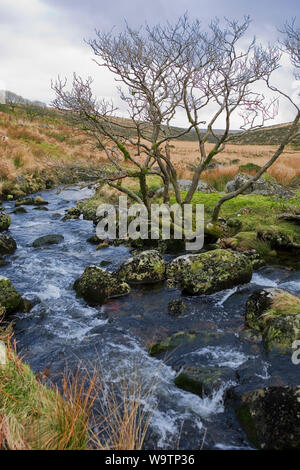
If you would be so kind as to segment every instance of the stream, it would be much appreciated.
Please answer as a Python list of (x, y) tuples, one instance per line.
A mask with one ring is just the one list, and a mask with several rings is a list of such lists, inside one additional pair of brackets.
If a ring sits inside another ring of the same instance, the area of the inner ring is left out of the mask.
[[(152, 414), (151, 424), (145, 440), (145, 449), (252, 449), (251, 445), (236, 419), (233, 409), (223, 401), (227, 390), (234, 386), (243, 386), (246, 391), (272, 384), (299, 384), (300, 366), (293, 365), (290, 356), (277, 353), (267, 355), (262, 345), (245, 339), (241, 333), (244, 322), (245, 303), (250, 294), (257, 288), (278, 286), (300, 296), (300, 272), (282, 267), (267, 266), (254, 273), (251, 283), (208, 296), (183, 297), (188, 307), (183, 317), (171, 317), (168, 313), (168, 302), (181, 297), (180, 292), (160, 284), (132, 289), (130, 295), (110, 301), (103, 306), (90, 307), (81, 299), (77, 299), (72, 286), (87, 266), (105, 264), (108, 271), (112, 272), (131, 255), (126, 247), (109, 247), (99, 251), (85, 240), (96, 232), (92, 221), (78, 220), (61, 221), (66, 209), (76, 206), (76, 201), (92, 196), (93, 189), (73, 187), (59, 191), (53, 190), (38, 193), (49, 202), (48, 211), (37, 210), (32, 206), (26, 206), (27, 213), (12, 214), (11, 233), (18, 245), (17, 251), (9, 258), (10, 264), (0, 268), (0, 275), (8, 277), (22, 296), (32, 301), (34, 306), (30, 313), (15, 316), (15, 336), (18, 342), (18, 350), (35, 372), (50, 371), (50, 378), (56, 380), (65, 368), (75, 371), (79, 365), (98, 368), (103, 380), (117, 383), (124, 377), (129, 380), (133, 376), (147, 389), (151, 388), (152, 392), (145, 400), (145, 406)], [(174, 386), (174, 378), (185, 364), (208, 367), (222, 366), (228, 369), (228, 373), (220, 388), (210, 397), (201, 398)], [(150, 358), (146, 348), (157, 333), (172, 334), (182, 330), (197, 331), (197, 339), (190, 344), (178, 347), (164, 358)], [(64, 235), (63, 243), (35, 249), (31, 245), (36, 238), (49, 234)], [(11, 213), (15, 203), (5, 201), (3, 205), (7, 213)]]

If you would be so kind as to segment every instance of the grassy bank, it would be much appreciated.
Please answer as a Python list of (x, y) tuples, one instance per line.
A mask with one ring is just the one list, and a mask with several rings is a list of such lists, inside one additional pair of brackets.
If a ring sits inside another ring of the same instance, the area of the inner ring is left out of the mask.
[(92, 408), (95, 397), (93, 380), (88, 384), (78, 376), (63, 378), (61, 394), (55, 386), (47, 386), (38, 379), (28, 365), (24, 363), (18, 355), (12, 339), (12, 329), (1, 327), (0, 332), (0, 339), (6, 350), (6, 361), (0, 365), (0, 449), (21, 450), (33, 449), (50, 450), (65, 450), (84, 449), (88, 448), (89, 438), (89, 422)]
[(151, 413), (144, 410), (143, 404), (151, 399), (153, 390), (143, 384), (134, 373), (131, 377), (119, 375), (117, 386), (103, 381), (96, 372), (90, 373), (63, 374), (60, 390), (43, 374), (35, 375), (28, 365), (18, 356), (11, 325), (0, 327), (0, 450), (89, 450), (93, 449), (104, 450), (141, 450), (151, 419)]

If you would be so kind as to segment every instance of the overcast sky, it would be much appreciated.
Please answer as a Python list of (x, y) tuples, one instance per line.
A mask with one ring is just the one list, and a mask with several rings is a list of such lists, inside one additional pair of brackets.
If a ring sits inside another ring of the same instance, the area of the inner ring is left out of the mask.
[[(154, 23), (174, 20), (187, 10), (191, 18), (198, 17), (205, 24), (215, 17), (241, 18), (248, 13), (254, 21), (249, 30), (249, 35), (256, 34), (257, 40), (265, 43), (275, 41), (278, 36), (277, 29), (287, 20), (299, 15), (299, 0), (184, 0), (153, 0), (147, 1), (136, 0), (0, 0), (0, 89), (4, 88), (30, 99), (50, 103), (54, 96), (50, 86), (51, 79), (58, 75), (70, 77), (73, 71), (85, 76), (92, 75), (95, 79), (95, 90), (98, 96), (116, 99), (115, 83), (108, 72), (98, 67), (92, 60), (91, 49), (84, 43), (84, 39), (94, 38), (94, 28), (107, 30), (114, 26), (121, 30), (126, 19), (131, 26), (137, 26), (145, 22)], [(290, 94), (296, 94), (296, 85), (290, 72), (285, 68), (276, 73), (276, 82)], [(282, 103), (276, 122), (285, 122), (293, 118), (290, 106)], [(234, 122), (234, 127), (239, 128), (239, 121), (237, 117)], [(184, 125), (179, 115), (176, 124)]]

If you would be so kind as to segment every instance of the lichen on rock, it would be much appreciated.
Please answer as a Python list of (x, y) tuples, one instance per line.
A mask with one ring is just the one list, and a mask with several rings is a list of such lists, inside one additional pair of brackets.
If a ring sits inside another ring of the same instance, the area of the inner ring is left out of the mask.
[(167, 265), (166, 270), (166, 276), (170, 287), (178, 287), (182, 289), (183, 293), (194, 295), (201, 294), (210, 294), (225, 289), (231, 288), (240, 284), (250, 282), (252, 275), (252, 264), (243, 254), (232, 252), (227, 250), (217, 249), (205, 253), (193, 255), (185, 255), (177, 258)]
[(97, 266), (88, 266), (85, 270), (81, 277), (76, 280), (73, 286), (78, 296), (84, 298), (89, 303), (93, 305), (104, 303), (106, 300), (126, 295), (130, 292), (130, 288), (128, 284), (119, 280), (114, 276)]
[(280, 289), (271, 288), (256, 290), (249, 298), (246, 305), (245, 322), (245, 326), (261, 333), (267, 349), (271, 349), (274, 346), (286, 348), (291, 348), (294, 341), (300, 339), (300, 298), (290, 292)]
[(123, 263), (120, 267), (115, 274), (118, 278), (127, 282), (130, 284), (155, 283), (164, 280), (165, 274), (165, 264), (163, 259), (161, 255), (158, 251), (154, 250), (148, 250), (140, 253), (136, 255)]

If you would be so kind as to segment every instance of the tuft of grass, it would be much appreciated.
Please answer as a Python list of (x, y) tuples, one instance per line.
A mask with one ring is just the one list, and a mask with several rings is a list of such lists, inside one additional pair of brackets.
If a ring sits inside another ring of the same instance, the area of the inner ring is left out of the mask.
[(89, 422), (93, 404), (96, 398), (95, 387), (96, 378), (94, 375), (87, 383), (87, 378), (77, 373), (73, 376), (69, 375), (63, 377), (62, 386), (62, 395), (54, 385), (47, 386), (40, 382), (29, 367), (17, 355), (15, 344), (11, 345), (11, 337), (2, 331), (2, 339), (6, 334), (6, 343), (8, 360), (6, 365), (0, 367), (0, 449), (77, 450), (88, 448), (89, 436)]
[(101, 398), (99, 403), (100, 425), (101, 432), (93, 435), (93, 442), (96, 448), (100, 450), (141, 450), (149, 427), (153, 412), (148, 410), (147, 405), (151, 400), (153, 393), (154, 383), (150, 388), (140, 379), (137, 370), (128, 377), (122, 374), (117, 383), (112, 383), (98, 382), (98, 393)]

